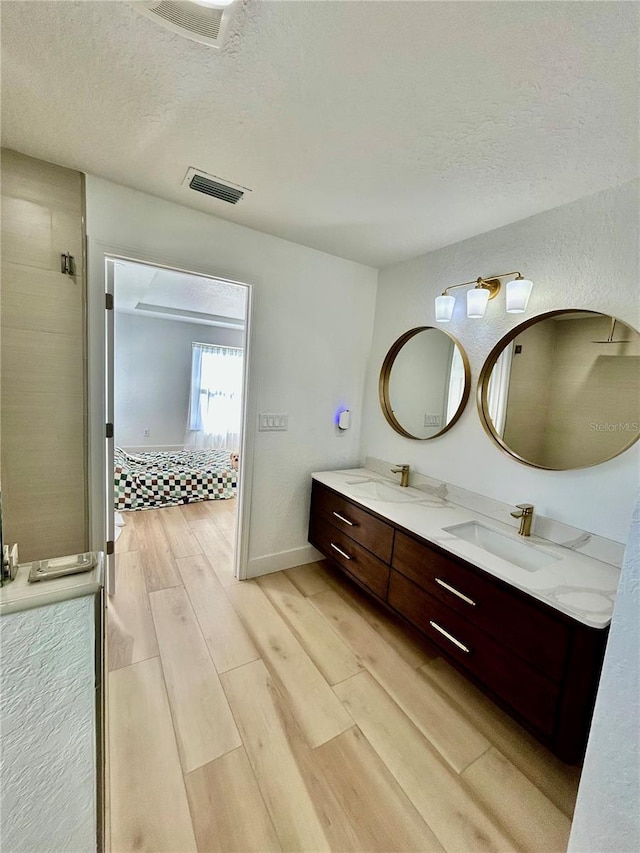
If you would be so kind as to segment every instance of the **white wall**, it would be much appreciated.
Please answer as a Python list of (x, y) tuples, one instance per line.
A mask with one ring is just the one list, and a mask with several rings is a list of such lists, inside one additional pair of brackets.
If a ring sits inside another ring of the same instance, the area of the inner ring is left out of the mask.
[[(237, 347), (243, 347), (243, 331), (215, 326), (139, 316), (115, 311), (115, 442), (118, 447), (158, 447), (183, 446), (184, 442), (190, 389), (192, 342), (198, 342)], [(117, 306), (117, 271), (116, 267), (116, 302)], [(148, 427), (150, 435), (145, 437), (144, 432)]]
[(640, 497), (639, 493), (614, 610), (610, 633), (579, 790), (568, 849), (570, 853), (637, 853), (640, 847), (640, 630), (638, 620), (640, 609)]
[(95, 649), (95, 601), (93, 595), (56, 604), (4, 615), (0, 619), (0, 718), (2, 722), (2, 750), (0, 754), (0, 786), (2, 793), (0, 848), (8, 853), (33, 853), (37, 851), (72, 851), (76, 853), (90, 853), (96, 849), (96, 787)]
[[(632, 182), (380, 271), (371, 359), (366, 387), (361, 454), (410, 464), (417, 471), (508, 503), (531, 502), (541, 514), (620, 542), (626, 541), (638, 481), (640, 442), (616, 459), (591, 468), (564, 472), (545, 471), (524, 466), (503, 453), (485, 434), (476, 411), (475, 394), (478, 375), (484, 360), (498, 339), (523, 320), (552, 309), (581, 308), (613, 314), (639, 328), (638, 256), (638, 184)], [(517, 269), (534, 282), (534, 290), (525, 315), (509, 315), (505, 313), (503, 292), (490, 302), (484, 320), (470, 320), (465, 317), (464, 290), (459, 291), (453, 320), (445, 328), (461, 341), (469, 356), (472, 372), (472, 393), (464, 414), (451, 431), (433, 441), (417, 442), (398, 436), (384, 420), (378, 401), (378, 372), (388, 349), (403, 332), (418, 325), (434, 325), (434, 299), (447, 285)]]
[[(249, 429), (255, 446), (249, 537), (249, 574), (253, 574), (312, 559), (313, 550), (306, 544), (311, 471), (344, 467), (358, 463), (363, 390), (370, 349), (378, 273), (373, 269), (277, 238), (93, 177), (87, 176), (87, 228), (89, 243), (90, 346), (98, 350), (103, 328), (103, 251), (111, 251), (253, 285), (254, 308), (249, 397)], [(91, 395), (92, 419), (92, 474), (96, 495), (100, 487), (99, 455), (102, 439), (99, 352), (94, 352)], [(258, 411), (289, 413), (288, 432), (256, 432)], [(333, 416), (340, 405), (352, 409), (353, 425), (349, 431), (338, 436)]]

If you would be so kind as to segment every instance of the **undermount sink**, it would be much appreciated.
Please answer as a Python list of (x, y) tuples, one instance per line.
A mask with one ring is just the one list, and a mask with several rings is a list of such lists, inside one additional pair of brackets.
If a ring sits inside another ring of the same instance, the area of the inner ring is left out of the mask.
[(400, 502), (415, 501), (424, 498), (423, 494), (409, 487), (403, 487), (377, 480), (370, 479), (366, 480), (353, 481), (348, 483), (348, 491), (352, 496), (388, 502)]
[(530, 543), (514, 539), (482, 524), (474, 521), (451, 526), (442, 529), (454, 536), (476, 546), (529, 572), (535, 572), (562, 558)]

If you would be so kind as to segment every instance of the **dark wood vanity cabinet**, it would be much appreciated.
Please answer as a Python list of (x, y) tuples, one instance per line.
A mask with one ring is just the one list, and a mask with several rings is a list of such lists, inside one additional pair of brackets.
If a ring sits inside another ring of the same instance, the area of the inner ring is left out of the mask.
[(386, 601), (394, 535), (393, 526), (334, 492), (314, 482), (312, 501), (309, 541), (379, 599)]
[(318, 518), (325, 520), (354, 541), (360, 544), (386, 564), (391, 563), (394, 534), (394, 527), (366, 510), (320, 484), (314, 483), (312, 495), (312, 521)]
[(308, 540), (353, 579), (430, 639), (444, 656), (531, 731), (559, 757), (570, 764), (579, 761), (584, 753), (608, 630), (590, 628), (504, 582), (377, 516), (314, 480)]

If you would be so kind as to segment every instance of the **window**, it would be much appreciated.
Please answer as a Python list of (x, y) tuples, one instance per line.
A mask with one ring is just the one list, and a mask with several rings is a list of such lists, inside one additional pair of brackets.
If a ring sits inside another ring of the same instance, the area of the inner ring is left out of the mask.
[(239, 452), (243, 375), (243, 350), (238, 348), (192, 343), (191, 389), (186, 446), (207, 449), (220, 449)]

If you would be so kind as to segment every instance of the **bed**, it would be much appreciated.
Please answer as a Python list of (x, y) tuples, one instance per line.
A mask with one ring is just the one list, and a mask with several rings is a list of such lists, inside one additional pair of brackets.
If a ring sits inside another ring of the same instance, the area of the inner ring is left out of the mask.
[(115, 511), (136, 510), (176, 505), (206, 500), (232, 498), (236, 496), (238, 472), (231, 467), (229, 451), (215, 450), (185, 450), (169, 452), (144, 452), (131, 454), (117, 447), (114, 452), (114, 495)]

